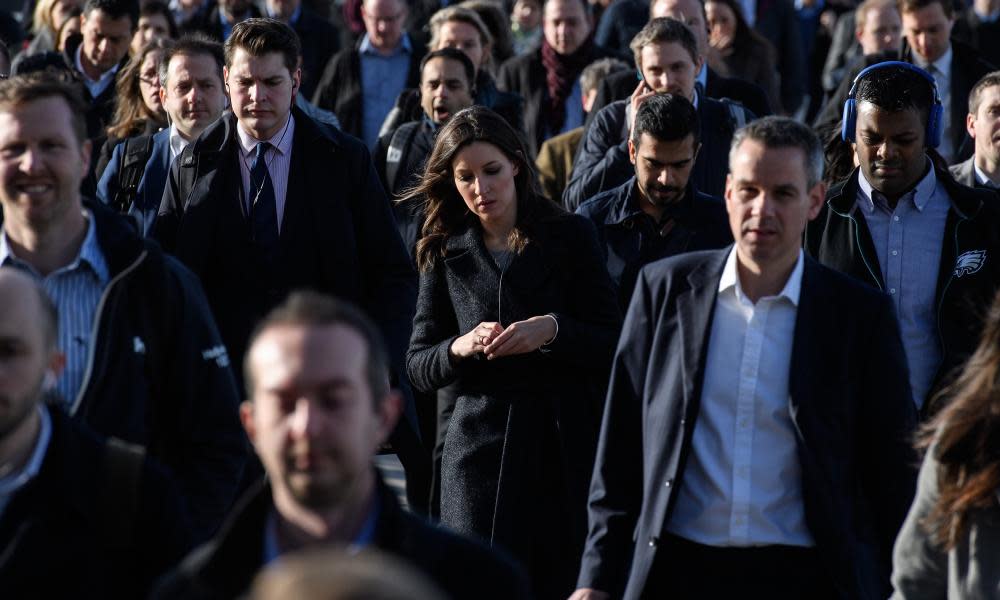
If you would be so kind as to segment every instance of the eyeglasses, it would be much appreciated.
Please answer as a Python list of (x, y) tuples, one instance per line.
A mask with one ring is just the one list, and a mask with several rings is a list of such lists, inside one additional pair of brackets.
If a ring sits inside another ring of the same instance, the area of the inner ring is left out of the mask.
[(148, 77), (150, 76), (140, 76), (139, 79), (140, 82), (150, 86), (159, 87), (159, 82), (158, 77), (154, 76)]

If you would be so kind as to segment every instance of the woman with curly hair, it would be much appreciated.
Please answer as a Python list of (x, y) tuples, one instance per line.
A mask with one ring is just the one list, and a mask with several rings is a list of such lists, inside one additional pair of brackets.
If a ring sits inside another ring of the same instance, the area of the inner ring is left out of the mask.
[(503, 118), (485, 107), (473, 106), (454, 115), (440, 131), (422, 179), (408, 198), (423, 198), (426, 218), (415, 253), (420, 276), (418, 307), (406, 363), (410, 380), (418, 390), (429, 393), (448, 386), (456, 401), (445, 430), (441, 464), (440, 522), (447, 527), (506, 549), (527, 568), (537, 598), (566, 598), (573, 590), (586, 530), (586, 504), (607, 378), (622, 318), (592, 225), (585, 218), (566, 212), (540, 194), (530, 160), (520, 138)]

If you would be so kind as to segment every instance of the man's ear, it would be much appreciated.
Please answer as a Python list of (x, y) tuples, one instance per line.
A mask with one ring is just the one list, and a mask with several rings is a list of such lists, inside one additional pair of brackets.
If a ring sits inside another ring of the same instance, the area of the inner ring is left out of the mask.
[(251, 443), (255, 443), (255, 434), (256, 432), (254, 422), (254, 406), (251, 400), (246, 400), (241, 403), (239, 409), (239, 414), (241, 423)]
[(817, 217), (825, 200), (826, 192), (826, 184), (821, 181), (812, 186), (814, 187), (808, 191), (808, 200), (809, 204), (808, 219), (811, 221)]
[(972, 113), (967, 113), (966, 118), (966, 130), (969, 136), (973, 139), (977, 138), (976, 137), (974, 126), (975, 124), (975, 115)]
[(403, 409), (404, 399), (398, 390), (392, 389), (376, 406), (376, 410), (378, 418), (377, 445), (382, 446), (387, 442), (397, 423), (402, 413)]
[(637, 158), (637, 149), (636, 149), (633, 141), (630, 136), (628, 140), (628, 149), (629, 157), (631, 164), (635, 165)]

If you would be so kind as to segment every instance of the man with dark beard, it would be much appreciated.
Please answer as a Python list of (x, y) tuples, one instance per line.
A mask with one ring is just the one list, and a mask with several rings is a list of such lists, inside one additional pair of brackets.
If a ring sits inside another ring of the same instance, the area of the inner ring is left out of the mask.
[(453, 598), (525, 598), (527, 593), (525, 576), (483, 546), (431, 526), (402, 508), (378, 477), (371, 461), (376, 452), (385, 443), (402, 411), (401, 395), (389, 388), (389, 358), (376, 326), (354, 306), (311, 292), (295, 292), (264, 319), (251, 338), (244, 366), (248, 400), (241, 407), (241, 421), (269, 477), (246, 494), (215, 539), (188, 557), (177, 571), (165, 578), (154, 598), (211, 598), (244, 596), (257, 571), (285, 554), (322, 545), (375, 548), (400, 558), (419, 570)]
[(722, 199), (698, 192), (689, 180), (700, 146), (700, 120), (692, 103), (681, 95), (659, 94), (648, 98), (638, 109), (628, 144), (630, 161), (634, 165), (635, 176), (621, 186), (601, 193), (581, 205), (576, 211), (594, 222), (606, 254), (608, 270), (617, 287), (621, 306), (627, 308), (638, 272), (645, 265), (656, 260), (689, 251), (721, 248), (733, 242)]

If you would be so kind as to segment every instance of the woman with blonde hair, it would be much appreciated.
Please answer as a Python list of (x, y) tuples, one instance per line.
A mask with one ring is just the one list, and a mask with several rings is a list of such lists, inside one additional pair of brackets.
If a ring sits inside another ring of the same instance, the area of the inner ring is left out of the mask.
[(40, 54), (44, 52), (57, 50), (58, 33), (67, 19), (73, 18), (74, 9), (80, 9), (82, 3), (78, 0), (39, 0), (35, 7), (32, 17), (32, 24), (31, 31), (34, 37), (25, 50), (26, 55)]

